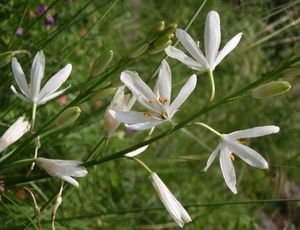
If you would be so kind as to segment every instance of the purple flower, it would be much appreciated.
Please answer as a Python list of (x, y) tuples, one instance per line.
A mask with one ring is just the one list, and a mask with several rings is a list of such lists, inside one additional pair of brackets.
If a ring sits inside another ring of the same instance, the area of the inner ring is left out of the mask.
[(16, 36), (22, 36), (24, 32), (24, 28), (23, 27), (19, 27), (16, 32)]
[(44, 14), (47, 10), (47, 8), (43, 5), (39, 5), (37, 8), (37, 10), (40, 15)]
[(129, 135), (133, 133), (135, 131), (131, 128), (125, 127), (127, 134), (129, 134)]
[(44, 26), (50, 26), (50, 27), (54, 25), (55, 24), (55, 20), (54, 16), (50, 15), (52, 16), (47, 17), (47, 19), (46, 19), (44, 24), (46, 25)]

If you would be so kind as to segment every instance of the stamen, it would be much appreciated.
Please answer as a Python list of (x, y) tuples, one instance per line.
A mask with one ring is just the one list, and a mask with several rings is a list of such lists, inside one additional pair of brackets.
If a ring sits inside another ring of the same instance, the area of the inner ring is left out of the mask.
[(168, 116), (167, 112), (162, 112), (160, 113), (161, 117), (161, 118), (166, 119), (168, 118)]
[(29, 82), (27, 85), (30, 90), (31, 88), (31, 84)]
[(150, 112), (144, 112), (144, 116), (146, 117), (150, 117), (154, 115)]
[(155, 100), (151, 99), (153, 100), (149, 100), (150, 105), (151, 104), (154, 104), (155, 102)]
[(238, 140), (241, 144), (245, 145), (249, 143), (248, 142), (244, 140)]
[(233, 162), (235, 159), (235, 158), (233, 154), (233, 152), (230, 156), (230, 158)]
[(159, 102), (163, 105), (165, 105), (168, 100), (163, 98), (159, 98)]

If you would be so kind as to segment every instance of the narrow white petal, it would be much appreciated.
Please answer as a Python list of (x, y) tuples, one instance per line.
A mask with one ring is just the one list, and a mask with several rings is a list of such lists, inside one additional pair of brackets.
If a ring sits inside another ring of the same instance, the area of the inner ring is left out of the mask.
[(217, 156), (220, 150), (220, 143), (210, 155), (206, 164), (206, 167), (202, 170), (205, 172), (206, 172), (213, 162)]
[(204, 39), (205, 47), (205, 53), (207, 61), (212, 71), (213, 69), (213, 65), (219, 49), (221, 39), (220, 22), (219, 14), (215, 11), (210, 11), (207, 16), (206, 18), (205, 27), (205, 32), (204, 30), (205, 35)]
[(235, 36), (228, 42), (227, 43), (223, 48), (218, 54), (214, 62), (214, 67), (212, 68), (215, 68), (225, 57), (226, 56), (237, 46), (241, 38), (242, 34), (243, 33), (240, 33)]
[(230, 155), (231, 154), (227, 147), (225, 145), (221, 145), (220, 154), (220, 163), (221, 169), (225, 182), (230, 189), (234, 194), (237, 194), (236, 185), (236, 176), (235, 171)]
[(38, 100), (41, 83), (44, 74), (45, 62), (45, 57), (43, 51), (39, 51), (36, 55), (32, 64), (32, 66), (30, 74), (31, 92), (32, 100), (35, 102), (39, 101)]
[(144, 146), (128, 153), (126, 154), (125, 155), (129, 157), (134, 157), (140, 154), (145, 151), (148, 147), (148, 145), (147, 145), (145, 146)]
[(53, 93), (42, 98), (39, 98), (38, 102), (36, 103), (40, 104), (44, 104), (53, 99), (64, 93), (65, 91), (71, 87), (71, 85), (67, 86), (69, 87), (64, 88), (64, 89)]
[(278, 133), (280, 130), (281, 129), (277, 126), (269, 125), (271, 126), (261, 126), (248, 129), (238, 131), (227, 134), (228, 137), (235, 139), (243, 138), (247, 138), (258, 137), (268, 135), (275, 133)]
[(178, 60), (189, 67), (190, 68), (201, 72), (206, 70), (206, 67), (201, 65), (200, 63), (189, 57), (183, 52), (180, 50), (172, 46), (170, 46), (165, 49), (166, 54), (170, 57)]
[(269, 168), (268, 167), (268, 163), (267, 162), (259, 153), (245, 145), (241, 144), (237, 141), (233, 140), (227, 140), (229, 139), (226, 140), (229, 150), (234, 153), (243, 160), (250, 165), (254, 167), (265, 169)]
[(61, 85), (66, 81), (70, 74), (72, 70), (72, 66), (71, 64), (67, 64), (64, 68), (59, 71), (53, 76), (51, 78), (45, 85), (41, 91), (40, 92), (39, 97), (42, 98), (43, 98), (53, 93), (60, 88)]
[(161, 64), (157, 81), (156, 86), (156, 87), (158, 91), (158, 98), (162, 101), (165, 106), (168, 106), (170, 103), (171, 97), (172, 79), (171, 72), (170, 68), (168, 64), (164, 59)]
[(138, 130), (144, 130), (152, 128), (164, 122), (166, 120), (155, 120), (151, 122), (149, 122), (141, 123), (129, 125), (127, 123), (125, 126), (131, 129)]
[(172, 118), (175, 113), (176, 113), (178, 109), (185, 101), (193, 91), (195, 89), (197, 81), (197, 77), (196, 75), (192, 75), (182, 88), (177, 96), (170, 106), (169, 109), (169, 117)]
[(129, 88), (138, 101), (147, 108), (153, 111), (158, 112), (162, 112), (163, 108), (156, 97), (152, 90), (145, 83), (136, 73), (129, 71), (126, 70), (121, 73), (121, 78), (120, 76), (121, 81), (125, 84), (125, 86)]
[(151, 114), (147, 112), (143, 112), (127, 111), (129, 112), (117, 111), (109, 110), (110, 115), (115, 119), (120, 122), (122, 122), (128, 124), (132, 124), (143, 123), (148, 122), (157, 121), (157, 117), (156, 119), (155, 117), (150, 115)]
[(27, 102), (30, 102), (30, 100), (21, 94), (17, 92), (17, 91), (13, 85), (10, 86), (12, 87), (10, 87), (14, 94), (21, 99)]
[(64, 175), (60, 176), (56, 176), (59, 178), (67, 182), (76, 187), (79, 187), (79, 183), (73, 178), (69, 176), (65, 176)]
[(31, 97), (31, 93), (28, 87), (26, 79), (23, 71), (21, 66), (15, 57), (14, 59), (13, 57), (12, 63), (12, 67), (14, 75), (14, 77), (16, 81), (18, 86), (23, 94), (28, 98), (30, 98)]
[(201, 66), (208, 68), (208, 63), (206, 59), (201, 51), (195, 42), (187, 32), (183, 30), (179, 29), (177, 29), (176, 32), (176, 36), (178, 39), (189, 53), (191, 54), (193, 58), (199, 62)]

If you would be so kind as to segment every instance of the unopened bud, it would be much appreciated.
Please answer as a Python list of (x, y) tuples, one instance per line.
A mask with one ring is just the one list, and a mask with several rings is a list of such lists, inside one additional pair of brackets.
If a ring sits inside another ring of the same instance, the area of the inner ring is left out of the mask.
[(283, 76), (283, 77), (288, 78), (299, 77), (300, 75), (300, 65), (298, 66), (297, 66), (289, 68), (282, 72)]
[(154, 25), (149, 33), (148, 38), (146, 38), (150, 41), (154, 41), (153, 40), (158, 37), (159, 33), (163, 31), (165, 27), (165, 23), (164, 21), (160, 21), (158, 22)]
[(91, 77), (95, 77), (101, 74), (106, 68), (110, 63), (112, 61), (113, 55), (113, 51), (111, 50), (109, 50), (104, 52), (94, 61), (90, 70), (90, 75)]
[(164, 29), (161, 34), (171, 34), (175, 33), (175, 32), (177, 28), (177, 24), (176, 23), (172, 23), (168, 25), (164, 28)]
[(59, 115), (54, 122), (55, 125), (59, 127), (62, 127), (70, 124), (76, 121), (80, 115), (81, 111), (81, 109), (79, 107), (75, 106), (76, 107), (72, 107), (68, 108)]
[(164, 43), (158, 44), (157, 45), (152, 47), (153, 48), (148, 49), (148, 53), (151, 54), (156, 54), (164, 50), (170, 45), (173, 43), (171, 42), (173, 41), (169, 40), (168, 41)]
[(11, 52), (7, 52), (0, 54), (0, 68), (4, 67), (5, 66), (11, 62), (13, 56)]
[(290, 90), (291, 86), (289, 82), (285, 81), (273, 81), (259, 86), (253, 90), (252, 91), (252, 97), (258, 99), (269, 98), (283, 94)]
[(153, 46), (155, 47), (159, 47), (164, 44), (166, 43), (174, 37), (174, 35), (172, 34), (165, 34), (167, 35), (163, 35), (158, 38), (153, 42)]
[(132, 50), (129, 54), (128, 57), (133, 59), (138, 57), (144, 54), (147, 50), (149, 46), (149, 43), (147, 42), (143, 42), (145, 43), (140, 44), (134, 48)]

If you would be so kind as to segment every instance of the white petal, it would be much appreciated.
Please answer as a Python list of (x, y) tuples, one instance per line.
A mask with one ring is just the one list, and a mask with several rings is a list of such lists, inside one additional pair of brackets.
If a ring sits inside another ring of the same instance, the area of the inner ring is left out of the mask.
[(211, 165), (217, 156), (220, 150), (220, 143), (210, 155), (206, 164), (206, 166), (203, 170), (205, 173), (207, 170)]
[(205, 27), (205, 32), (204, 30), (205, 35), (204, 39), (205, 47), (205, 51), (206, 59), (212, 71), (213, 69), (213, 65), (219, 49), (221, 38), (220, 23), (220, 19), (218, 13), (215, 11), (210, 11), (207, 16), (206, 18)]
[(178, 109), (184, 102), (193, 91), (195, 89), (197, 81), (197, 77), (196, 75), (192, 75), (182, 88), (177, 96), (170, 106), (169, 111), (169, 117), (172, 118), (175, 113), (176, 113)]
[(227, 134), (228, 137), (235, 139), (243, 138), (247, 138), (258, 137), (268, 135), (275, 133), (278, 133), (280, 130), (281, 129), (277, 126), (269, 125), (271, 126), (264, 126), (256, 127), (244, 130), (242, 130), (230, 133), (231, 134)]
[(196, 70), (201, 71), (201, 72), (206, 70), (205, 66), (203, 66), (199, 63), (194, 60), (186, 55), (185, 53), (178, 49), (172, 46), (170, 46), (165, 49), (166, 54), (170, 57), (178, 60), (189, 67), (190, 68)]
[(172, 79), (171, 72), (170, 68), (168, 64), (164, 59), (161, 64), (157, 81), (156, 86), (158, 93), (157, 97), (162, 100), (167, 100), (162, 103), (166, 105), (164, 106), (168, 106), (170, 103), (171, 97)]
[(69, 176), (59, 176), (57, 177), (67, 182), (76, 187), (79, 187), (79, 183), (73, 178)]
[(176, 32), (176, 36), (178, 39), (189, 53), (191, 54), (193, 58), (199, 62), (201, 66), (208, 68), (208, 64), (206, 59), (201, 51), (195, 42), (186, 31), (179, 29), (177, 29)]
[(11, 87), (10, 87), (14, 94), (21, 99), (27, 102), (30, 102), (28, 98), (24, 97), (22, 94), (18, 93), (14, 86), (12, 84)]
[(53, 76), (51, 78), (45, 85), (41, 91), (39, 95), (40, 98), (43, 98), (53, 93), (60, 88), (61, 85), (66, 81), (70, 74), (72, 70), (72, 66), (71, 64), (67, 64), (64, 68), (59, 71)]
[(126, 154), (125, 155), (129, 157), (134, 157), (140, 154), (145, 151), (148, 147), (148, 145), (147, 145), (145, 146), (144, 146), (128, 153)]
[(152, 90), (145, 83), (136, 73), (129, 71), (126, 70), (121, 73), (121, 80), (125, 85), (125, 86), (129, 88), (138, 101), (147, 108), (153, 111), (158, 112), (162, 112), (163, 108), (160, 104)]
[(242, 34), (243, 33), (240, 33), (235, 36), (228, 42), (227, 43), (223, 48), (218, 54), (214, 62), (214, 66), (213, 68), (219, 64), (225, 57), (228, 54), (237, 46), (241, 38)]
[(26, 79), (23, 71), (21, 66), (18, 62), (16, 58), (13, 58), (12, 63), (12, 67), (14, 75), (14, 77), (16, 81), (18, 86), (23, 94), (28, 98), (32, 97), (31, 96), (31, 93), (28, 87)]
[(254, 150), (250, 148), (247, 146), (241, 144), (237, 141), (233, 140), (229, 140), (227, 139), (226, 141), (231, 152), (235, 153), (235, 154), (251, 166), (259, 168), (266, 169), (268, 168), (268, 164), (266, 160), (258, 153)]
[(232, 161), (230, 157), (230, 152), (226, 146), (222, 145), (221, 147), (220, 154), (220, 163), (221, 169), (225, 182), (230, 189), (234, 194), (237, 194), (236, 185), (236, 176), (234, 167)]
[(64, 93), (65, 91), (71, 87), (71, 85), (69, 85), (69, 86), (65, 88), (62, 90), (56, 92), (52, 94), (46, 96), (42, 98), (39, 98), (38, 103), (39, 104), (44, 104), (53, 99)]
[(38, 100), (41, 83), (44, 74), (45, 62), (45, 57), (43, 51), (39, 51), (36, 55), (32, 64), (32, 66), (30, 74), (31, 92), (31, 94), (33, 102), (37, 102)]
[(148, 122), (157, 121), (157, 118), (153, 116), (150, 116), (150, 113), (146, 112), (147, 113), (142, 112), (128, 111), (130, 112), (117, 111), (109, 110), (110, 115), (115, 119), (120, 122), (122, 122), (128, 124), (132, 124), (143, 123)]
[(125, 126), (131, 129), (138, 130), (144, 130), (152, 128), (160, 124), (166, 120), (155, 120), (151, 122), (149, 122), (141, 123), (129, 125), (127, 123)]

